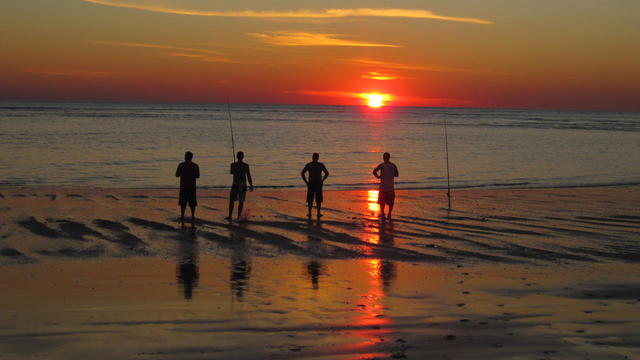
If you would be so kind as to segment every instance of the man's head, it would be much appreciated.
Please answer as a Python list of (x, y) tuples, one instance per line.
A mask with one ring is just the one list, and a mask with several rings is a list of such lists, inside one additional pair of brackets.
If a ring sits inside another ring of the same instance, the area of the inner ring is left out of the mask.
[(317, 162), (319, 159), (319, 153), (313, 153), (312, 156), (312, 161)]
[(185, 157), (185, 161), (191, 161), (193, 158), (193, 153), (189, 151), (188, 150), (185, 154), (184, 159)]
[(240, 151), (238, 151), (237, 154), (237, 159), (238, 161), (242, 161), (244, 157), (244, 152)]
[(383, 155), (383, 159), (386, 163), (387, 162), (390, 160), (390, 154), (387, 152), (386, 151)]

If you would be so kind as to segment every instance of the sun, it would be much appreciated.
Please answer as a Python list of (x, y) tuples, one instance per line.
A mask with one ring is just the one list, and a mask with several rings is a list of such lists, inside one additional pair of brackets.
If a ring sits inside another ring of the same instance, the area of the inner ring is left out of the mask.
[(388, 94), (374, 92), (370, 93), (361, 93), (357, 95), (364, 99), (369, 107), (374, 108), (379, 108), (385, 105), (385, 102), (391, 100), (391, 96)]
[(383, 104), (383, 96), (379, 94), (369, 94), (367, 99), (367, 103), (369, 107), (378, 108), (382, 106)]

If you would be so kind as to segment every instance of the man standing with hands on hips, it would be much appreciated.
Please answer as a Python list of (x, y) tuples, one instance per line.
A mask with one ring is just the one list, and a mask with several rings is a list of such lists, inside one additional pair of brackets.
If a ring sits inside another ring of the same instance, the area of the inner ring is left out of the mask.
[(381, 211), (380, 215), (383, 220), (385, 219), (385, 206), (388, 205), (389, 207), (387, 218), (391, 219), (391, 214), (393, 209), (395, 197), (394, 186), (394, 178), (399, 176), (398, 170), (395, 164), (389, 161), (390, 159), (390, 154), (386, 151), (383, 155), (384, 162), (380, 164), (373, 170), (373, 174), (376, 178), (380, 179), (380, 183), (378, 197), (378, 204), (380, 205)]
[[(312, 162), (307, 163), (300, 174), (303, 180), (307, 185), (308, 189), (307, 194), (308, 212), (307, 217), (311, 219), (311, 213), (314, 199), (315, 197), (317, 212), (317, 217), (321, 218), (321, 204), (323, 201), (323, 183), (330, 174), (323, 163), (318, 162), (319, 158), (319, 153), (313, 153), (312, 158)], [(306, 173), (309, 172), (309, 176), (307, 180)]]

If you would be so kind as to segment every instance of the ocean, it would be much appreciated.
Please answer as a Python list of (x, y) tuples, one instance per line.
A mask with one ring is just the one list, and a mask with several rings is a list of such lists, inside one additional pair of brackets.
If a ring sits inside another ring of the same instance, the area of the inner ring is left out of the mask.
[(447, 187), (447, 175), (444, 126), (447, 125), (450, 180), (452, 188), (559, 187), (640, 184), (640, 113), (403, 107), (385, 107), (376, 109), (354, 106), (267, 105), (214, 104), (10, 103), (0, 103), (0, 186), (66, 186), (124, 188), (167, 188), (179, 186), (174, 173), (186, 150), (192, 151), (202, 173), (197, 185), (202, 188), (222, 188), (230, 185), (229, 164), (233, 161), (229, 115), (232, 119), (236, 150), (244, 151), (257, 187), (274, 188), (303, 187), (299, 172), (317, 151), (331, 174), (324, 186), (335, 189), (360, 189), (373, 187), (376, 179), (371, 174), (373, 168), (382, 161), (382, 153), (388, 151), (401, 172), (396, 184), (399, 189), (442, 189)]

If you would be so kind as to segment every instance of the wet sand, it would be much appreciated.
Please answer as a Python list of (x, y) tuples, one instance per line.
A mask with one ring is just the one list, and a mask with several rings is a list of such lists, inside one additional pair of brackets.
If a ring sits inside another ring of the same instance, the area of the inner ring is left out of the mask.
[(454, 193), (453, 210), (447, 210), (444, 192), (416, 190), (398, 191), (394, 220), (382, 222), (377, 218), (376, 193), (364, 191), (328, 191), (323, 219), (307, 221), (303, 192), (295, 190), (258, 190), (248, 195), (246, 222), (225, 223), (227, 191), (200, 190), (196, 228), (179, 226), (176, 190), (45, 188), (0, 188), (0, 282), (3, 288), (0, 304), (0, 358), (101, 359), (283, 359), (292, 358), (321, 359), (423, 358), (437, 359), (640, 359), (640, 237), (640, 187), (600, 187), (592, 188), (500, 190), (467, 190)]

